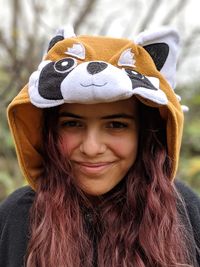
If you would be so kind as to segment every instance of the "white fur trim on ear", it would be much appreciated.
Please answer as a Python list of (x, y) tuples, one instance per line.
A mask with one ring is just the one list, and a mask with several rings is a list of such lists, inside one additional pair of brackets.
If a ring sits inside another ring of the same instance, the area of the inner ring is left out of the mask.
[(175, 94), (178, 101), (180, 102), (181, 100), (181, 96), (177, 94)]
[(130, 49), (125, 49), (127, 50), (123, 51), (118, 61), (118, 65), (120, 66), (124, 66), (137, 67), (134, 65), (136, 61), (135, 62), (134, 53), (131, 52), (131, 48), (128, 48)]
[(84, 44), (78, 43), (74, 44), (73, 45), (70, 49), (69, 47), (66, 52), (65, 53), (65, 54), (70, 55), (77, 58), (81, 59), (85, 59), (85, 47), (82, 45)]
[(165, 63), (162, 68), (160, 72), (162, 73), (169, 83), (174, 90), (176, 83), (175, 79), (176, 75), (176, 67), (178, 55), (179, 48), (180, 44), (180, 40), (179, 35), (176, 30), (168, 27), (161, 27), (161, 28), (155, 31), (145, 31), (141, 33), (136, 37), (135, 42), (139, 45), (143, 46), (158, 43), (166, 43), (169, 47), (169, 53)]
[(185, 105), (181, 105), (181, 108), (184, 113), (189, 111), (189, 107)]
[(64, 37), (65, 39), (69, 38), (74, 37), (76, 36), (74, 32), (73, 26), (71, 25), (67, 25), (67, 26), (60, 28), (59, 27), (56, 31), (56, 35), (60, 35)]

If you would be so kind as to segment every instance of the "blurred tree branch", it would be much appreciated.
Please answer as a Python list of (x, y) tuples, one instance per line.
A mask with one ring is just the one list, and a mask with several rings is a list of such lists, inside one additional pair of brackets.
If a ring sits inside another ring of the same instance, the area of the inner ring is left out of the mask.
[(98, 0), (87, 0), (85, 3), (85, 5), (81, 11), (79, 13), (74, 23), (74, 28), (75, 32), (78, 32), (78, 29), (82, 23), (83, 23), (86, 18), (92, 11), (95, 6), (95, 5), (97, 1)]
[(162, 21), (161, 22), (162, 25), (166, 25), (170, 24), (170, 23), (176, 15), (176, 18), (184, 8), (185, 10), (187, 3), (188, 5), (189, 0), (179, 0), (178, 3), (177, 3), (170, 9), (168, 11), (166, 15)]
[(0, 39), (1, 49), (2, 47), (4, 51), (5, 50), (8, 54), (9, 55), (12, 57), (13, 55), (12, 49), (10, 45), (7, 40), (6, 40), (4, 36), (3, 31), (4, 30), (0, 29)]
[(102, 35), (106, 35), (106, 32), (107, 34), (109, 28), (115, 20), (120, 14), (122, 12), (118, 11), (114, 11), (116, 12), (113, 12), (107, 16), (103, 24), (102, 25), (99, 30), (99, 34)]
[(192, 51), (192, 46), (194, 45), (198, 38), (200, 38), (200, 26), (199, 28), (198, 26), (193, 29), (192, 30), (185, 40), (184, 40), (182, 48), (181, 56), (179, 61), (179, 65), (184, 63), (187, 59), (189, 56), (190, 52), (192, 52), (191, 49)]
[(151, 5), (146, 13), (146, 14), (142, 19), (141, 24), (139, 28), (139, 32), (144, 31), (151, 22), (153, 19), (156, 13), (156, 12), (161, 4), (163, 2), (160, 0), (153, 0), (151, 4)]
[(16, 65), (17, 61), (18, 43), (18, 19), (20, 15), (21, 11), (20, 2), (19, 0), (12, 0), (12, 28), (11, 32), (12, 40), (12, 55), (13, 53), (12, 59), (13, 65)]

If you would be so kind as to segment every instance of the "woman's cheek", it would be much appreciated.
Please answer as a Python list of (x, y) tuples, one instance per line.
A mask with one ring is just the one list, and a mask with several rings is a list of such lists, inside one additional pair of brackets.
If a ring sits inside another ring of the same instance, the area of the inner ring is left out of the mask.
[(66, 156), (70, 156), (77, 147), (78, 145), (78, 138), (76, 136), (68, 134), (64, 133), (66, 134), (63, 133), (61, 136), (60, 143), (59, 145), (61, 153)]
[(118, 156), (123, 157), (132, 156), (137, 154), (138, 143), (138, 139), (136, 135), (132, 135), (131, 138), (122, 138), (118, 139), (113, 142), (112, 143), (112, 147), (115, 152)]

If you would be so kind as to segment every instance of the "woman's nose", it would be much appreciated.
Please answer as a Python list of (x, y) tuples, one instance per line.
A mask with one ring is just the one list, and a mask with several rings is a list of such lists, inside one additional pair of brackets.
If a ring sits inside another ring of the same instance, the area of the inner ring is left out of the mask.
[(93, 157), (104, 153), (106, 149), (106, 145), (103, 141), (100, 133), (99, 133), (95, 130), (88, 130), (86, 134), (84, 136), (80, 145), (80, 149), (81, 153), (82, 153), (90, 157)]

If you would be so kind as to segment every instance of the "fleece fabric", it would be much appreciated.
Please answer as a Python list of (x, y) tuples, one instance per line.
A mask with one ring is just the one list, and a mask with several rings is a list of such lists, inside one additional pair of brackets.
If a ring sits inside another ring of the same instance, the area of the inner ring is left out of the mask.
[[(26, 186), (19, 189), (10, 195), (4, 202), (0, 204), (0, 267), (20, 267), (24, 266), (24, 257), (26, 253), (27, 245), (29, 238), (29, 212), (35, 197), (35, 193), (31, 187)], [(178, 204), (178, 208), (181, 216), (182, 216), (182, 221), (185, 225), (190, 234), (190, 242), (188, 242), (188, 246), (190, 250), (192, 255), (196, 255), (194, 259), (195, 263), (194, 267), (200, 266), (200, 199), (192, 190), (179, 181), (175, 183), (177, 188), (181, 195), (185, 203), (186, 210), (181, 203)], [(91, 214), (86, 214), (85, 218), (88, 225), (88, 227), (92, 227)], [(94, 266), (96, 267), (98, 263), (94, 262)]]

